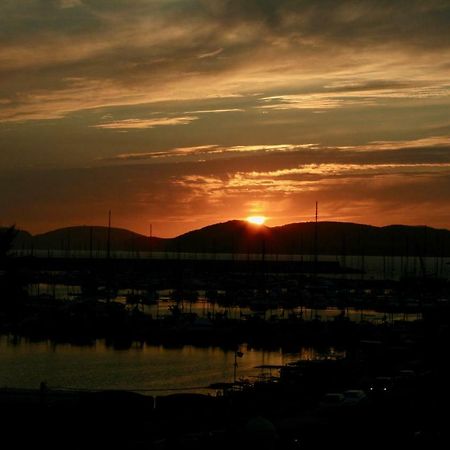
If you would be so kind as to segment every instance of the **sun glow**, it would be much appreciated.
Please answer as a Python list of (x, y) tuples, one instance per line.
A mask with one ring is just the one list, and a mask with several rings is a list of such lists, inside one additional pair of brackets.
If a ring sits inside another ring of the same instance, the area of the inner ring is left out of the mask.
[(266, 217), (264, 216), (250, 216), (245, 219), (250, 223), (258, 225), (262, 225), (265, 223), (266, 219)]

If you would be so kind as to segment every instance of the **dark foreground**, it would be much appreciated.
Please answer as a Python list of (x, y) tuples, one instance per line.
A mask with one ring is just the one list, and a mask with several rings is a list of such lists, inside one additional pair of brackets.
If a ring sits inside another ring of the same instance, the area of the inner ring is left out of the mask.
[[(408, 354), (396, 348), (367, 342), (362, 344), (358, 357), (339, 360), (307, 361), (280, 367), (280, 377), (266, 378), (251, 384), (217, 385), (217, 395), (179, 394), (155, 398), (125, 391), (81, 392), (58, 391), (49, 389), (44, 385), (35, 390), (0, 390), (1, 442), (5, 448), (24, 448), (33, 447), (74, 449), (95, 448), (152, 449), (204, 449), (247, 448), (272, 449), (317, 449), (330, 447), (352, 449), (404, 448), (431, 449), (448, 448), (449, 440), (449, 390), (448, 385), (449, 375), (445, 353), (440, 360), (435, 353), (419, 360), (411, 360)], [(350, 389), (359, 391), (361, 397), (353, 401), (326, 401), (327, 393), (340, 393)]]

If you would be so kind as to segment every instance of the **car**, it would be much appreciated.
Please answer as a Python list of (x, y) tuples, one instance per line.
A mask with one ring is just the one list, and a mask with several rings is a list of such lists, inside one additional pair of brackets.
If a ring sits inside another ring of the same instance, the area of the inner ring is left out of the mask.
[(385, 395), (391, 393), (394, 387), (393, 377), (381, 376), (373, 379), (368, 388), (370, 394), (379, 395)]

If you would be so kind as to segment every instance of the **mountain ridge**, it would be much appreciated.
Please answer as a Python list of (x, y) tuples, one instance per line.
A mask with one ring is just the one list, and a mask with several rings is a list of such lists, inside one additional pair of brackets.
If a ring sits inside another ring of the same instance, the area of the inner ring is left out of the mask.
[[(379, 227), (371, 225), (348, 222), (322, 221), (317, 223), (317, 245), (316, 241), (316, 222), (300, 222), (271, 227), (263, 225), (255, 225), (243, 220), (232, 220), (214, 224), (187, 232), (172, 238), (149, 237), (123, 228), (112, 227), (110, 231), (110, 251), (151, 251), (206, 253), (250, 253), (315, 254), (342, 255), (377, 255), (392, 256), (396, 255), (443, 256), (450, 256), (450, 231), (422, 225), (418, 226), (395, 224)], [(61, 228), (34, 235), (20, 229), (14, 245), (14, 249), (69, 250), (85, 250), (101, 251), (106, 250), (108, 239), (108, 227), (88, 225)]]

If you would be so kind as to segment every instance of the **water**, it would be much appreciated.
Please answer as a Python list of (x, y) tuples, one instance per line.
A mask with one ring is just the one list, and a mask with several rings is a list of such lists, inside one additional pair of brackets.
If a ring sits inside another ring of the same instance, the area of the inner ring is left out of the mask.
[[(80, 346), (68, 344), (56, 344), (49, 341), (33, 342), (23, 338), (19, 339), (0, 335), (0, 387), (23, 388), (38, 388), (40, 381), (47, 381), (49, 388), (102, 389), (120, 389), (142, 391), (150, 395), (161, 395), (171, 393), (178, 389), (182, 391), (207, 393), (213, 391), (203, 388), (215, 382), (233, 382), (234, 351), (229, 351), (216, 347), (201, 348), (190, 346), (183, 346), (179, 348), (136, 344), (126, 350), (117, 350), (100, 340), (89, 346)], [(299, 346), (293, 353), (283, 353), (281, 349), (270, 351), (252, 349), (244, 345), (239, 348), (245, 355), (238, 359), (237, 378), (251, 379), (260, 375), (260, 370), (254, 367), (260, 365), (280, 365), (295, 361), (345, 356), (345, 353), (337, 351), (333, 348), (320, 352), (312, 348)]]
[[(204, 297), (204, 291), (199, 291), (199, 299), (191, 303), (186, 301), (179, 304), (184, 312), (194, 313), (205, 318), (220, 314), (230, 319), (239, 319), (246, 315), (256, 314), (247, 307), (232, 306), (224, 307), (208, 302)], [(275, 318), (285, 318), (291, 313), (301, 314), (305, 320), (319, 319), (324, 321), (333, 320), (343, 312), (335, 307), (328, 307), (323, 309), (297, 308), (286, 310), (280, 307), (268, 310), (260, 316), (266, 319)], [(346, 309), (346, 315), (351, 321), (358, 322), (363, 320), (378, 323), (385, 320), (390, 321), (413, 321), (421, 318), (421, 313), (392, 313), (388, 314), (370, 309), (361, 309), (352, 307)], [(41, 283), (30, 285), (28, 290), (31, 295), (45, 294), (63, 300), (75, 300), (81, 293), (81, 286), (55, 285)], [(154, 318), (171, 315), (170, 309), (178, 304), (169, 299), (170, 290), (160, 290), (159, 293), (161, 300), (154, 304), (144, 306), (144, 312)], [(126, 304), (126, 295), (132, 292), (131, 290), (122, 290), (114, 300), (119, 303)]]
[[(428, 276), (435, 276), (450, 279), (450, 257), (444, 257), (391, 256), (331, 255), (318, 255), (318, 261), (337, 261), (344, 267), (365, 271), (364, 278), (369, 279), (386, 279), (397, 280), (403, 276), (423, 276), (423, 271)], [(242, 254), (220, 253), (207, 253), (143, 252), (118, 251), (111, 254), (112, 258), (190, 259), (197, 260), (231, 260), (242, 261), (251, 260), (256, 261), (262, 258), (261, 253)], [(96, 251), (92, 253), (84, 251), (33, 250), (32, 255), (39, 257), (106, 258), (106, 251)], [(265, 254), (264, 259), (268, 261), (314, 261), (315, 255), (307, 255)], [(18, 256), (25, 256), (30, 255), (31, 250), (18, 250), (14, 252)], [(360, 274), (347, 275), (347, 278), (361, 278)]]
[[(335, 256), (334, 260), (339, 262), (342, 266), (364, 271), (364, 279), (391, 280), (397, 280), (405, 276), (422, 277), (424, 274), (429, 277), (438, 277), (448, 279), (450, 278), (450, 258), (446, 257), (423, 257), (421, 258), (413, 256), (361, 256), (352, 255), (348, 256)], [(323, 256), (324, 260), (332, 260), (331, 257)], [(354, 275), (350, 278), (361, 278), (361, 275)]]

